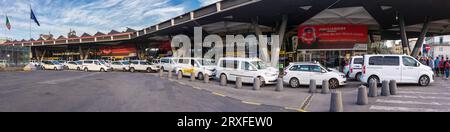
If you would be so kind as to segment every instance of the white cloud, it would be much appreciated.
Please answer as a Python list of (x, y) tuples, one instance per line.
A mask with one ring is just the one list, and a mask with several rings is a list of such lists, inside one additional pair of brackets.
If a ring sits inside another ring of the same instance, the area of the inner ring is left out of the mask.
[(201, 6), (204, 6), (209, 5), (218, 1), (220, 0), (199, 0), (199, 1), (201, 4)]
[[(93, 1), (89, 0), (31, 0), (31, 4), (42, 27), (37, 27), (35, 23), (32, 23), (32, 37), (36, 38), (42, 33), (46, 33), (50, 32), (56, 36), (63, 35), (67, 35), (69, 29), (75, 29), (80, 36), (84, 32), (92, 34), (98, 31), (107, 32), (113, 29), (122, 31), (129, 27), (140, 29), (147, 27), (184, 13), (199, 5), (193, 6), (191, 1), (159, 0), (97, 0)], [(2, 27), (0, 33), (1, 37), (7, 36), (19, 40), (25, 38), (29, 38), (30, 25), (30, 21), (28, 0), (0, 0), (0, 23)], [(13, 29), (10, 31), (6, 31), (4, 17), (5, 12), (9, 15)]]

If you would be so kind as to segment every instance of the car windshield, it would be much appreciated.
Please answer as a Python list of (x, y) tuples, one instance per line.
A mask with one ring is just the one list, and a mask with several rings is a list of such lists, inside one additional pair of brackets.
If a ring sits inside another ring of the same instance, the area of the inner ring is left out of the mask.
[(216, 65), (214, 61), (215, 60), (202, 59), (198, 61), (200, 62), (200, 63), (205, 66), (212, 66)]
[(55, 65), (59, 65), (60, 63), (57, 61), (53, 61), (54, 66)]
[(82, 63), (78, 61), (74, 63), (78, 64), (76, 65), (82, 65)]
[(260, 70), (268, 68), (267, 67), (265, 63), (261, 61), (252, 61), (254, 62), (250, 62), (255, 66), (256, 66), (257, 69)]
[(101, 64), (105, 65), (107, 63), (104, 61), (100, 61), (100, 65)]

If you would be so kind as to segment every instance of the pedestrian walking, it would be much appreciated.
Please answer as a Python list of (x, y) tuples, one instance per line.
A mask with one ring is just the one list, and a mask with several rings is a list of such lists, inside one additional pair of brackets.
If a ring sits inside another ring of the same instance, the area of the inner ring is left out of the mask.
[(449, 76), (450, 72), (449, 74), (450, 70), (450, 62), (448, 57), (445, 62), (445, 67), (444, 65), (445, 69), (445, 75), (447, 81), (449, 78)]
[(437, 58), (434, 60), (434, 64), (435, 68), (434, 66), (434, 71), (437, 77), (440, 77), (439, 67), (440, 61), (439, 57), (435, 57)]

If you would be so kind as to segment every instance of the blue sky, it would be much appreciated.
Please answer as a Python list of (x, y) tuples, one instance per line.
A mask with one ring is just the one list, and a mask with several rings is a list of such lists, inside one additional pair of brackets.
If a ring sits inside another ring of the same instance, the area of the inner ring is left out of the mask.
[[(29, 5), (31, 5), (37, 17), (41, 24), (40, 28), (34, 23), (32, 23), (32, 37), (36, 39), (41, 33), (51, 33), (56, 36), (62, 35), (66, 36), (70, 29), (76, 29), (78, 36), (85, 32), (93, 34), (99, 31), (107, 33), (112, 29), (122, 31), (128, 27), (138, 30), (147, 27), (206, 5), (216, 2), (217, 0), (0, 0), (0, 13), (1, 19), (0, 38), (6, 37), (19, 40), (30, 38), (30, 12)], [(9, 16), (12, 26), (12, 31), (7, 31), (5, 24), (5, 13)]]

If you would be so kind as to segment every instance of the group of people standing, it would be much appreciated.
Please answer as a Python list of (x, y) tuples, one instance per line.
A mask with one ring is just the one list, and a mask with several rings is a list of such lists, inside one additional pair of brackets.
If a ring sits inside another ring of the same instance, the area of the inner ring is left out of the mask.
[(444, 57), (436, 57), (436, 59), (434, 59), (430, 57), (423, 57), (418, 59), (422, 64), (429, 66), (432, 68), (437, 78), (438, 77), (442, 77), (442, 79), (444, 79), (448, 80), (450, 75), (450, 61), (448, 57), (444, 59)]

